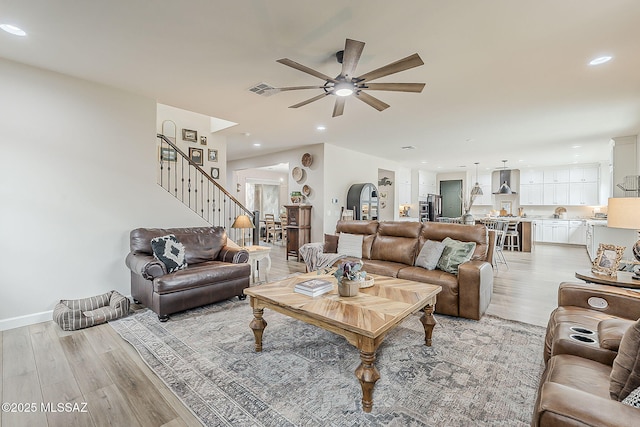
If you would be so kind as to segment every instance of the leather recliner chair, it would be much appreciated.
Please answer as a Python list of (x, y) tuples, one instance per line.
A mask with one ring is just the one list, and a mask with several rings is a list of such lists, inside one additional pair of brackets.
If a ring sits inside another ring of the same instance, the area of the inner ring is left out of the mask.
[[(194, 227), (192, 228), (169, 228), (165, 229), (139, 228), (130, 232), (130, 252), (126, 258), (126, 265), (131, 271), (131, 295), (135, 302), (140, 302), (155, 312), (161, 321), (167, 321), (170, 314), (237, 296), (242, 300), (246, 298), (242, 291), (250, 284), (251, 266), (247, 263), (249, 256), (246, 250), (235, 247), (227, 246), (227, 234), (223, 227)], [(185, 259), (188, 265), (186, 269), (168, 273), (165, 265), (153, 256), (151, 239), (172, 234), (185, 246)]]

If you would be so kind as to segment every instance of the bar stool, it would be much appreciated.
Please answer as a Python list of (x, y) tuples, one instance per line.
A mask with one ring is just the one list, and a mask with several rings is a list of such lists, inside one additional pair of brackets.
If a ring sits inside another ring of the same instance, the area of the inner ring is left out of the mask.
[(516, 251), (520, 251), (520, 241), (519, 237), (518, 226), (520, 221), (518, 220), (514, 222), (509, 222), (507, 229), (505, 233), (505, 248), (509, 250)]

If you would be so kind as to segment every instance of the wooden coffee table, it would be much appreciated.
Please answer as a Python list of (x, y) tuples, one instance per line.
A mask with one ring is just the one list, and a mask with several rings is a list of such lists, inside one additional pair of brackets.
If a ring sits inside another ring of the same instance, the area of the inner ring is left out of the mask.
[[(374, 275), (374, 286), (360, 290), (359, 295), (352, 297), (340, 297), (337, 292), (337, 281), (332, 275), (318, 275), (314, 272), (301, 275), (264, 285), (245, 289), (244, 294), (249, 295), (254, 317), (250, 324), (255, 337), (255, 351), (262, 351), (262, 342), (263, 332), (268, 323), (262, 318), (265, 307), (345, 337), (347, 341), (359, 349), (361, 362), (354, 373), (361, 383), (363, 411), (370, 412), (373, 405), (373, 392), (374, 386), (380, 375), (374, 364), (377, 349), (388, 332), (413, 313), (422, 309), (424, 312), (420, 319), (424, 327), (425, 335), (425, 345), (431, 346), (433, 328), (437, 324), (433, 314), (437, 296), (442, 287), (413, 281)], [(334, 289), (328, 293), (313, 298), (293, 291), (295, 284), (312, 278), (320, 278), (334, 282)]]
[(591, 270), (579, 270), (575, 272), (575, 277), (590, 283), (594, 283), (606, 285), (630, 288), (640, 288), (640, 280), (631, 279), (634, 273), (623, 271), (618, 271), (616, 276), (609, 276), (592, 272)]

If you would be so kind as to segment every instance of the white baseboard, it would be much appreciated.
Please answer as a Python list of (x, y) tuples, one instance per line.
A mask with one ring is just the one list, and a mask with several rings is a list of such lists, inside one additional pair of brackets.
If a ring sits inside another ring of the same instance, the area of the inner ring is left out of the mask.
[(53, 310), (21, 316), (16, 317), (7, 319), (0, 320), (0, 331), (3, 331), (29, 325), (53, 320)]

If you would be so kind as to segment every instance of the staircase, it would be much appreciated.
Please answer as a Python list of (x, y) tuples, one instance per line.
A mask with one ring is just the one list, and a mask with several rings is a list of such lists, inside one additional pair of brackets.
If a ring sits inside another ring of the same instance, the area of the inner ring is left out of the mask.
[[(158, 184), (168, 192), (213, 226), (223, 226), (227, 231), (228, 237), (235, 242), (240, 243), (242, 239), (242, 233), (245, 233), (245, 244), (258, 244), (259, 211), (251, 212), (245, 207), (213, 178), (209, 175), (186, 154), (177, 147), (175, 143), (168, 139), (165, 135), (158, 134), (160, 150), (158, 176)], [(254, 227), (249, 229), (239, 229), (231, 227), (239, 215), (247, 215)], [(248, 231), (249, 238), (246, 237)]]

